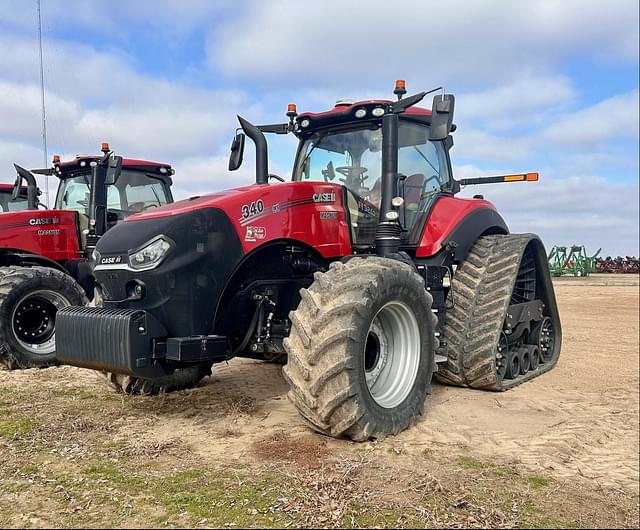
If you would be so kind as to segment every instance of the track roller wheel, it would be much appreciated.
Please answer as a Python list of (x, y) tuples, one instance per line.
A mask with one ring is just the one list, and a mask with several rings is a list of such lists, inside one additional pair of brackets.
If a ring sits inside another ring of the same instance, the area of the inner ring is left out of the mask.
[(530, 368), (531, 370), (535, 370), (538, 368), (540, 360), (539, 350), (537, 346), (531, 346), (530, 348), (529, 346), (530, 364)]
[(333, 437), (343, 436), (359, 441), (395, 434), (409, 427), (423, 413), (425, 398), (430, 391), (432, 375), (435, 368), (434, 357), (437, 341), (435, 334), (436, 316), (431, 312), (432, 298), (425, 288), (424, 281), (409, 265), (395, 260), (375, 257), (332, 263), (327, 273), (315, 273), (313, 285), (300, 291), (301, 301), (297, 309), (291, 312), (292, 330), (284, 344), (288, 354), (288, 361), (282, 372), (291, 387), (288, 396), (301, 415), (313, 429)]
[(521, 370), (521, 361), (518, 349), (513, 349), (508, 356), (508, 361), (507, 366), (504, 377), (505, 379), (512, 380), (516, 378), (520, 374)]
[(530, 350), (526, 347), (521, 348), (520, 361), (520, 375), (526, 374), (530, 369)]

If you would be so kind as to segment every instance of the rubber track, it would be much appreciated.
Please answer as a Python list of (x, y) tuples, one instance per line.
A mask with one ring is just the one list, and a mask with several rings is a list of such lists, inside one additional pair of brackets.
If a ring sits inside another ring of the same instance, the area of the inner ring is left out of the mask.
[[(411, 270), (407, 264), (370, 256), (366, 259), (354, 258), (345, 263), (333, 262), (327, 272), (314, 274), (314, 283), (307, 289), (300, 289), (301, 301), (297, 309), (290, 313), (292, 328), (289, 337), (283, 341), (288, 354), (288, 363), (283, 369), (284, 376), (290, 386), (288, 397), (305, 421), (315, 430), (333, 437), (346, 436), (355, 441), (363, 441), (373, 437), (383, 437), (388, 434), (395, 434), (407, 427), (390, 418), (392, 425), (389, 432), (373, 421), (363, 425), (361, 420), (365, 413), (355, 397), (357, 391), (351, 386), (349, 373), (354, 369), (349, 358), (345, 358), (340, 355), (343, 343), (357, 340), (351, 316), (355, 313), (362, 314), (367, 299), (377, 287), (376, 282), (381, 266), (397, 268), (401, 274)], [(415, 273), (415, 289), (424, 289), (424, 281)], [(431, 314), (433, 330), (437, 321), (435, 315)], [(432, 300), (430, 294), (425, 291), (430, 304)]]
[(436, 377), (447, 384), (498, 391), (507, 390), (532, 379), (551, 369), (557, 361), (557, 357), (550, 362), (540, 364), (538, 368), (512, 380), (497, 381), (495, 355), (500, 333), (502, 329), (522, 256), (529, 242), (536, 237), (532, 234), (482, 236), (471, 249), (465, 261), (459, 265), (452, 280), (454, 307), (448, 312), (443, 332), (445, 351), (439, 352), (447, 357), (447, 362), (440, 364)]

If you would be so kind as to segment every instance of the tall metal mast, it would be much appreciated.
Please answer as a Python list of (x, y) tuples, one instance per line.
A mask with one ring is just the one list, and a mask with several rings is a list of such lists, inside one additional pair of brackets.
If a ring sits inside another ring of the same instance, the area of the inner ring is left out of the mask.
[[(37, 8), (38, 28), (39, 50), (40, 83), (41, 93), (41, 104), (42, 126), (42, 139), (44, 168), (48, 167), (47, 137), (46, 128), (45, 90), (44, 80), (43, 57), (42, 34), (41, 11), (41, 0), (36, 0)], [(49, 206), (49, 176), (45, 174), (45, 203), (48, 208)]]

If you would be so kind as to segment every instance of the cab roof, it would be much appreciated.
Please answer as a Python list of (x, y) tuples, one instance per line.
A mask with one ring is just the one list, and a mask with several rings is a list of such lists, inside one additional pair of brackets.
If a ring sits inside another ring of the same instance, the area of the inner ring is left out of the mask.
[[(339, 102), (332, 108), (327, 111), (319, 112), (308, 112), (300, 113), (297, 117), (298, 120), (308, 118), (313, 120), (320, 118), (336, 117), (340, 115), (347, 117), (361, 107), (369, 108), (379, 106), (385, 106), (393, 103), (393, 101), (384, 99), (375, 99), (373, 100), (363, 100), (351, 103), (343, 103)], [(411, 106), (402, 114), (417, 117), (431, 117), (433, 111), (421, 107)]]
[[(369, 123), (373, 120), (381, 120), (380, 116), (373, 116), (374, 109), (387, 107), (392, 101), (384, 99), (376, 99), (372, 100), (364, 100), (352, 103), (344, 103), (339, 101), (333, 108), (323, 112), (304, 112), (296, 115), (296, 126), (294, 133), (300, 137), (304, 137), (315, 131), (326, 127), (347, 126), (362, 122)], [(430, 109), (411, 106), (400, 115), (404, 118), (430, 125), (432, 113)], [(366, 109), (365, 115), (360, 117), (356, 114), (359, 109)]]
[[(53, 164), (62, 171), (70, 171), (82, 168), (88, 163), (92, 161), (96, 161), (101, 159), (103, 155), (76, 155), (76, 157), (72, 160), (63, 161)], [(123, 158), (123, 168), (134, 169), (162, 168), (171, 169), (171, 164), (163, 163), (138, 159), (127, 158)], [(82, 164), (83, 161), (86, 164)]]

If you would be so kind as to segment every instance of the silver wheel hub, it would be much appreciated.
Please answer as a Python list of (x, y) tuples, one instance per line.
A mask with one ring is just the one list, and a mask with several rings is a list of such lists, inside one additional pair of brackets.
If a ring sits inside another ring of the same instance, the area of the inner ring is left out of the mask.
[(383, 408), (393, 408), (399, 405), (407, 398), (414, 386), (418, 371), (421, 352), (420, 327), (412, 310), (404, 302), (392, 301), (382, 307), (375, 317), (369, 329), (365, 349), (365, 379), (371, 396)]

